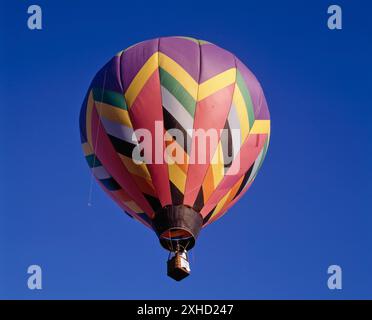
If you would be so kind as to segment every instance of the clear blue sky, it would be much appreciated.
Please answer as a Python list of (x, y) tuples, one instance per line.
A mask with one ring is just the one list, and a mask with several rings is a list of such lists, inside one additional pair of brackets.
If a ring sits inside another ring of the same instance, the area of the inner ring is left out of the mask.
[[(371, 178), (372, 63), (371, 22), (372, 6), (366, 1), (334, 1), (343, 8), (343, 31), (329, 31), (326, 25), (328, 1), (210, 1), (9, 1), (2, 1), (0, 19), (0, 298), (112, 298), (116, 299), (211, 298), (325, 298), (329, 299), (372, 298), (372, 196)], [(179, 284), (166, 277), (166, 252), (158, 244), (155, 234), (122, 213), (94, 183), (92, 206), (87, 206), (90, 181), (90, 174), (80, 148), (78, 115), (85, 92), (96, 71), (116, 52), (142, 40), (169, 35), (183, 35), (208, 40), (236, 54), (256, 75), (264, 88), (272, 119), (272, 136), (267, 157), (253, 186), (235, 207), (216, 223), (203, 230), (191, 259), (193, 275)], [(27, 6), (38, 3), (43, 8), (43, 31), (30, 31), (27, 27)], [(27, 287), (27, 266), (38, 263), (43, 269), (43, 291), (30, 291)], [(337, 264), (343, 268), (343, 291), (330, 291), (327, 287), (327, 266)]]

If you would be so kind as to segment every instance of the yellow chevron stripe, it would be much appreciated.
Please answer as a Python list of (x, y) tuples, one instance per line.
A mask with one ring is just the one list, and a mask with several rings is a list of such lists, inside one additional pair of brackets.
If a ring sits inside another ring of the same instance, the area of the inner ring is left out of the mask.
[(223, 153), (222, 144), (220, 140), (213, 157), (211, 163), (213, 174), (214, 187), (216, 187), (224, 177), (224, 164)]
[(249, 122), (248, 115), (244, 100), (238, 85), (235, 85), (234, 93), (233, 98), (233, 102), (236, 107), (236, 109), (240, 125), (241, 133), (241, 143), (243, 143), (248, 135), (249, 133)]
[(155, 52), (146, 62), (139, 71), (134, 78), (125, 93), (125, 98), (129, 109), (132, 106), (136, 98), (147, 81), (153, 73), (158, 67), (158, 52)]
[(191, 77), (189, 73), (182, 68), (179, 64), (169, 57), (163, 53), (159, 52), (159, 66), (165, 70), (175, 78), (196, 101), (198, 89), (198, 83)]
[(132, 128), (132, 124), (129, 115), (128, 111), (123, 109), (118, 108), (105, 103), (96, 103), (96, 107), (99, 115), (113, 122), (122, 124), (123, 125), (127, 127)]
[(133, 178), (136, 186), (140, 189), (143, 194), (147, 194), (151, 196), (156, 197), (156, 192), (154, 187), (151, 181), (143, 178), (140, 176), (136, 175), (132, 175)]
[(198, 100), (202, 100), (212, 94), (223, 88), (224, 88), (233, 83), (236, 81), (236, 68), (231, 68), (207, 80), (199, 85)]
[(252, 127), (250, 131), (250, 134), (269, 134), (270, 132), (270, 120), (255, 120)]
[(87, 156), (93, 154), (93, 150), (89, 143), (85, 142), (87, 143), (83, 143), (82, 146), (83, 152), (85, 156)]
[(132, 201), (124, 201), (123, 204), (125, 205), (133, 211), (137, 213), (140, 213), (144, 211), (135, 203), (135, 202), (131, 200)]
[(145, 163), (138, 165), (137, 164), (133, 162), (132, 158), (130, 158), (118, 153), (122, 161), (129, 172), (133, 174), (141, 177), (147, 180), (151, 181), (151, 176), (149, 172)]
[(220, 211), (224, 206), (224, 205), (228, 199), (229, 196), (231, 192), (231, 189), (218, 203), (209, 221), (211, 221), (211, 220), (214, 216), (220, 212)]
[(240, 186), (244, 179), (244, 176), (242, 176), (233, 186), (220, 201), (217, 206), (212, 215), (211, 218), (216, 215), (228, 205), (234, 198)]
[(185, 192), (186, 180), (186, 175), (177, 164), (168, 164), (168, 168), (169, 176), (170, 181), (183, 193)]
[[(224, 206), (225, 207), (233, 200), (240, 187), (243, 182), (244, 178), (244, 174), (234, 185), (229, 191), (230, 191), (229, 196)], [(224, 209), (223, 207), (222, 209)]]
[(87, 140), (90, 145), (93, 146), (92, 131), (91, 125), (92, 119), (92, 112), (94, 104), (93, 95), (92, 90), (89, 94), (86, 111), (86, 126)]
[(199, 44), (202, 45), (208, 44), (212, 44), (213, 43), (203, 40), (199, 40)]
[(178, 63), (166, 55), (160, 52), (155, 52), (142, 67), (133, 80), (125, 93), (125, 98), (129, 108), (133, 105), (134, 101), (149, 78), (158, 67), (160, 66), (175, 78), (196, 101), (196, 97), (199, 101), (207, 97), (233, 83), (236, 81), (236, 68), (231, 68), (207, 80), (199, 85), (189, 74), (186, 70), (181, 67)]
[[(166, 153), (166, 155), (165, 153), (167, 163), (176, 162), (177, 164), (185, 169), (187, 165), (189, 162), (189, 156), (185, 151), (169, 133), (168, 131), (165, 132), (166, 150), (165, 148)], [(182, 155), (180, 158), (181, 158), (181, 163), (177, 163), (178, 157), (171, 155), (172, 151), (175, 151), (177, 156)]]

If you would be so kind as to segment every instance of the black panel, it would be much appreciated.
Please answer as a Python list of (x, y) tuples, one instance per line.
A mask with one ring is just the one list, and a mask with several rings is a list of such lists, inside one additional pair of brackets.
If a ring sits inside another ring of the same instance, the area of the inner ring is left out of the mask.
[(108, 136), (114, 148), (117, 152), (130, 158), (132, 158), (132, 153), (135, 146), (135, 145), (128, 142), (120, 139), (108, 134)]
[(143, 194), (146, 199), (149, 203), (152, 208), (155, 212), (161, 208), (162, 207), (160, 202), (159, 199), (156, 198), (144, 193), (145, 194)]
[(190, 153), (187, 151), (190, 151), (191, 147), (191, 138), (187, 133), (187, 132), (171, 114), (163, 107), (163, 111), (164, 127), (167, 132), (170, 129), (177, 129), (181, 131), (183, 135), (184, 139), (183, 144), (183, 148), (186, 153)]
[(208, 214), (203, 220), (203, 225), (207, 223), (211, 217), (216, 207), (216, 205)]
[(221, 139), (222, 149), (224, 161), (224, 166), (226, 169), (230, 167), (232, 163), (233, 159), (232, 158), (233, 154), (232, 143), (232, 137), (230, 127), (228, 121), (226, 121), (224, 129), (224, 133), (221, 135)]
[(253, 163), (246, 173), (242, 182), (235, 196), (234, 195), (234, 199), (239, 195), (244, 188), (251, 174), (254, 164), (255, 163)]
[(170, 180), (170, 188), (171, 192), (172, 202), (174, 205), (179, 205), (183, 203), (184, 195)]
[(198, 212), (200, 212), (204, 205), (204, 201), (203, 192), (202, 186), (199, 191), (198, 195), (193, 206), (194, 210)]

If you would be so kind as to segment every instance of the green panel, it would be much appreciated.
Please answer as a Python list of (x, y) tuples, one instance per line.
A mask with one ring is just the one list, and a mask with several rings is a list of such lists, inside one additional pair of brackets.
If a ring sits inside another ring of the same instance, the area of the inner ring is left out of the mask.
[(108, 190), (113, 191), (121, 189), (120, 185), (112, 178), (106, 178), (108, 179), (104, 179), (100, 180), (100, 181)]
[(237, 84), (239, 88), (245, 102), (248, 114), (249, 120), (249, 127), (251, 128), (255, 119), (253, 105), (249, 91), (246, 85), (244, 80), (239, 71), (237, 71)]
[(101, 166), (102, 166), (101, 162), (99, 160), (95, 155), (96, 154), (92, 154), (90, 155), (89, 155), (85, 157), (88, 164), (90, 168)]
[(103, 88), (94, 88), (92, 89), (93, 93), (93, 96), (94, 100), (98, 102), (102, 102), (122, 109), (126, 110), (128, 109), (125, 101), (124, 94), (118, 93), (114, 91), (106, 90), (101, 89)]
[(194, 117), (196, 102), (195, 100), (184, 88), (173, 76), (163, 69), (159, 68), (160, 77), (161, 85), (165, 87), (182, 105), (188, 112), (192, 117)]

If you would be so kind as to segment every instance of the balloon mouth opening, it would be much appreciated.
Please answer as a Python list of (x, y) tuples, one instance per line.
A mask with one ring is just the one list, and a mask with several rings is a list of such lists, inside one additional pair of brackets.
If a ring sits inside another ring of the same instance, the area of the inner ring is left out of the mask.
[(195, 238), (191, 231), (184, 228), (175, 227), (165, 231), (159, 235), (159, 240), (162, 246), (168, 250), (171, 251), (186, 250), (190, 250), (195, 244), (196, 239)]
[(177, 251), (181, 249), (188, 250), (194, 247), (198, 235), (202, 227), (203, 221), (202, 215), (193, 209), (187, 206), (181, 205), (170, 205), (164, 207), (157, 212), (153, 221), (154, 230), (155, 230), (159, 238), (160, 243), (167, 251)]

